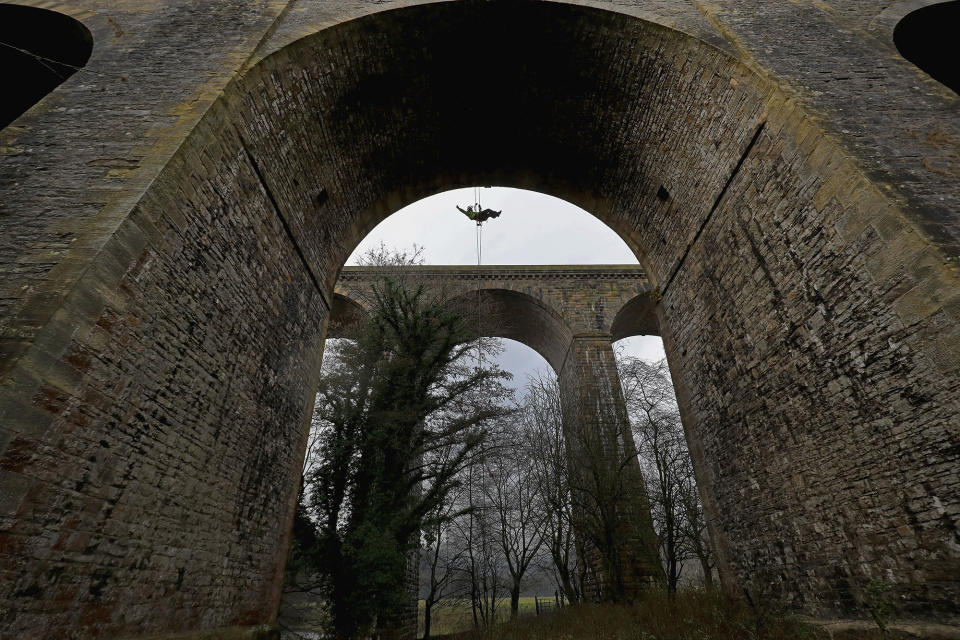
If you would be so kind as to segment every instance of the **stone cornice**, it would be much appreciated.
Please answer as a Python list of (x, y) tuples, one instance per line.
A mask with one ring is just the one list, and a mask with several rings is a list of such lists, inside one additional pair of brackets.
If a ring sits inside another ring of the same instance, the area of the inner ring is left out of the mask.
[(424, 265), (405, 267), (367, 267), (349, 266), (342, 269), (339, 277), (340, 281), (350, 281), (365, 280), (376, 274), (415, 274), (419, 276), (464, 279), (485, 279), (494, 280), (517, 279), (614, 279), (647, 280), (646, 271), (638, 265), (485, 265), (480, 267), (469, 265)]

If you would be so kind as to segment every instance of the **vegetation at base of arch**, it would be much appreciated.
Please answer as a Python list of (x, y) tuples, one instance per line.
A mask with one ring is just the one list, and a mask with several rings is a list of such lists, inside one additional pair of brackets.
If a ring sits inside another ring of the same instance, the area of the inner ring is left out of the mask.
[(770, 610), (759, 611), (745, 603), (729, 600), (713, 589), (681, 589), (675, 595), (659, 590), (652, 591), (641, 601), (631, 606), (608, 604), (583, 604), (573, 607), (567, 607), (547, 616), (520, 618), (491, 629), (456, 636), (461, 640), (478, 640), (492, 638), (499, 640), (774, 640), (828, 640), (828, 633), (782, 612)]
[(327, 601), (332, 630), (337, 638), (366, 637), (376, 624), (383, 633), (400, 626), (399, 617), (409, 602), (405, 591), (407, 556), (417, 545), (419, 531), (456, 483), (456, 476), (486, 439), (489, 427), (512, 411), (504, 402), (509, 396), (501, 381), (508, 376), (494, 366), (477, 366), (474, 324), (470, 309), (456, 306), (439, 293), (414, 282), (385, 276), (374, 288), (369, 304), (369, 317), (352, 340), (342, 340), (326, 354), (314, 412), (313, 436), (296, 517), (288, 581), (297, 587), (311, 589)]

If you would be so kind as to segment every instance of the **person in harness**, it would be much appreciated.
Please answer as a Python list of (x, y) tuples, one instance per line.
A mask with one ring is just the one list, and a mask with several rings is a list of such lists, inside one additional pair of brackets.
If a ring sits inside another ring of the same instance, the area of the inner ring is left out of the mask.
[(482, 209), (478, 203), (477, 205), (469, 205), (466, 210), (458, 206), (456, 208), (470, 219), (478, 224), (478, 225), (492, 218), (496, 218), (501, 215), (501, 211), (494, 211), (491, 209)]

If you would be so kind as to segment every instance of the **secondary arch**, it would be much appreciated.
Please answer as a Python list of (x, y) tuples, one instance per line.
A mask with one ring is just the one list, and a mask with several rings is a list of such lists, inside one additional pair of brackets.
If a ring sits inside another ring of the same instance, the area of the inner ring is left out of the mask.
[[(480, 336), (506, 338), (519, 342), (533, 349), (549, 363), (555, 372), (559, 372), (573, 336), (571, 329), (558, 312), (550, 307), (541, 300), (522, 292), (506, 289), (484, 287), (477, 290), (463, 292), (450, 296), (450, 305), (460, 305), (469, 310), (468, 315), (477, 314), (477, 330)], [(363, 307), (362, 298), (358, 299), (356, 292), (346, 290), (336, 295), (329, 323), (331, 328), (343, 327), (356, 321), (357, 314)], [(328, 332), (328, 337), (342, 337), (338, 329), (336, 333)]]

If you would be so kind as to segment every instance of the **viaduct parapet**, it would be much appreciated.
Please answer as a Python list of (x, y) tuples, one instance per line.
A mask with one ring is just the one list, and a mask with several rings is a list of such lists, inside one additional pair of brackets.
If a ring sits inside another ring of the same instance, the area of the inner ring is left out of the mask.
[(559, 374), (573, 337), (606, 337), (608, 342), (635, 335), (659, 335), (651, 287), (645, 271), (637, 265), (560, 265), (526, 266), (519, 265), (457, 266), (405, 266), (402, 270), (361, 267), (344, 267), (336, 284), (330, 330), (335, 331), (338, 324), (350, 317), (349, 309), (340, 307), (351, 302), (362, 305), (371, 285), (381, 276), (390, 274), (446, 289), (446, 295), (453, 297), (479, 295), (484, 309), (484, 330), (491, 336), (510, 338), (526, 344), (542, 355)]

